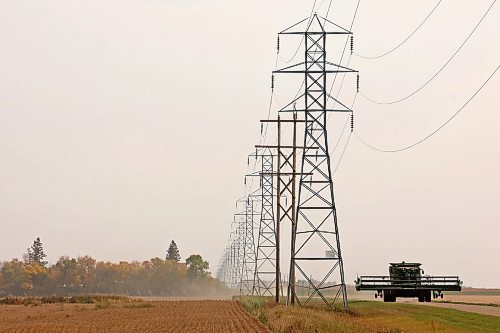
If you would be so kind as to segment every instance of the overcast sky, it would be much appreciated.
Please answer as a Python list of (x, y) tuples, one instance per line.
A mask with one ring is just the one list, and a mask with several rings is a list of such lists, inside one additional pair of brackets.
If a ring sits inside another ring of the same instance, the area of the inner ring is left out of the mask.
[[(248, 171), (246, 158), (260, 137), (259, 119), (267, 117), (271, 74), (276, 64), (276, 33), (310, 14), (313, 1), (147, 0), (0, 0), (0, 261), (22, 256), (35, 237), (40, 235), (51, 263), (63, 255), (90, 255), (100, 260), (143, 260), (163, 255), (171, 239), (176, 241), (184, 258), (195, 252), (204, 255), (214, 271), (229, 235), (236, 200), (244, 194), (243, 175)], [(351, 282), (357, 274), (385, 274), (388, 262), (403, 260), (423, 262), (427, 274), (459, 274), (466, 285), (500, 288), (500, 148), (500, 74), (496, 75), (467, 108), (434, 137), (411, 150), (393, 155), (372, 151), (353, 136), (334, 179), (347, 281)], [(414, 97), (395, 105), (376, 105), (359, 96), (356, 103), (356, 131), (369, 143), (388, 150), (411, 144), (434, 130), (459, 109), (500, 63), (500, 8), (496, 4), (471, 39), (436, 79)], [(455, 52), (493, 1), (444, 0), (421, 29), (403, 47), (380, 59), (368, 60), (353, 56), (349, 66), (360, 71), (362, 92), (373, 99), (391, 101), (405, 96), (425, 83)], [(356, 52), (367, 57), (383, 53), (408, 37), (438, 1), (361, 0), (354, 27)], [(356, 0), (334, 0), (329, 18), (348, 29), (356, 6)], [(275, 114), (279, 103), (287, 103), (300, 84), (300, 78), (277, 79)], [(292, 56), (300, 40), (283, 40), (281, 54), (285, 60)], [(340, 135), (336, 118), (332, 119), (330, 137), (333, 146)], [(325, 15), (329, 0), (317, 0), (319, 14)], [(355, 84), (344, 93), (350, 104)]]

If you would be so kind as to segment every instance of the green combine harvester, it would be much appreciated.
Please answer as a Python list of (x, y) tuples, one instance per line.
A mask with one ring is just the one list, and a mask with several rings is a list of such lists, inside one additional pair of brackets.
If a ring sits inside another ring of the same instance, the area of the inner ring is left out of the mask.
[(419, 302), (431, 302), (431, 296), (434, 298), (443, 297), (443, 292), (448, 291), (461, 291), (463, 282), (456, 276), (432, 276), (424, 275), (424, 271), (420, 267), (421, 263), (407, 263), (403, 261), (402, 263), (390, 263), (389, 270), (389, 276), (359, 276), (355, 282), (355, 287), (357, 291), (366, 291), (371, 290), (376, 291), (375, 298), (379, 297), (383, 298), (384, 302), (395, 302), (398, 297), (412, 298), (417, 297)]

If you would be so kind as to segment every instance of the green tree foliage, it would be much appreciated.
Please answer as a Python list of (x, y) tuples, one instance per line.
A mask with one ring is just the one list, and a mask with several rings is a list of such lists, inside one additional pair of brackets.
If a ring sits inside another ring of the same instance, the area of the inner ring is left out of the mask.
[(209, 263), (202, 258), (201, 256), (196, 254), (197, 255), (192, 255), (186, 259), (186, 263), (188, 267), (187, 269), (188, 275), (192, 278), (204, 278), (208, 276)]
[(27, 249), (27, 253), (25, 256), (25, 261), (26, 261), (31, 264), (37, 264), (41, 266), (46, 266), (48, 262), (43, 260), (46, 258), (46, 254), (44, 253), (43, 246), (41, 242), (39, 237), (37, 237), (33, 244), (30, 248)]
[(172, 240), (167, 251), (166, 258), (166, 260), (174, 260), (175, 262), (179, 262), (181, 258), (180, 255), (178, 247), (174, 240)]

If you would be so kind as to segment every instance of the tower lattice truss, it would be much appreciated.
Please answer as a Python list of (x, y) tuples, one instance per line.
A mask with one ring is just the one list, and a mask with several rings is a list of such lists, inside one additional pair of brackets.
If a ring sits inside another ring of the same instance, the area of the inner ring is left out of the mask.
[[(304, 92), (279, 112), (295, 111), (305, 119), (304, 144), (298, 194), (296, 222), (292, 236), (291, 270), (289, 288), (293, 302), (306, 303), (313, 298), (320, 298), (330, 306), (340, 300), (347, 309), (347, 299), (343, 265), (332, 176), (332, 166), (328, 143), (327, 116), (330, 112), (353, 112), (349, 108), (328, 93), (327, 88), (329, 74), (356, 73), (356, 71), (327, 61), (326, 43), (328, 35), (350, 35), (350, 32), (315, 14), (304, 31), (295, 30), (303, 21), (281, 32), (280, 35), (303, 35), (305, 43), (305, 58), (303, 62), (277, 71), (275, 73), (291, 73), (302, 74), (304, 79)], [(333, 25), (333, 31), (325, 31), (325, 25)]]

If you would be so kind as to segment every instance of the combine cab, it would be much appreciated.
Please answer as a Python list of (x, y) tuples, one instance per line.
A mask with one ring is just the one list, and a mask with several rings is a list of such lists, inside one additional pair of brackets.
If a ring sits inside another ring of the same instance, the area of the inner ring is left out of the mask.
[(443, 296), (442, 292), (447, 291), (461, 291), (462, 283), (458, 276), (425, 276), (420, 263), (391, 263), (389, 267), (389, 272), (390, 276), (360, 276), (355, 282), (356, 291), (371, 290), (376, 291), (375, 298), (380, 297), (384, 299), (384, 302), (395, 302), (397, 297), (403, 297), (410, 298), (417, 297), (419, 302), (431, 302), (431, 296), (435, 298)]

